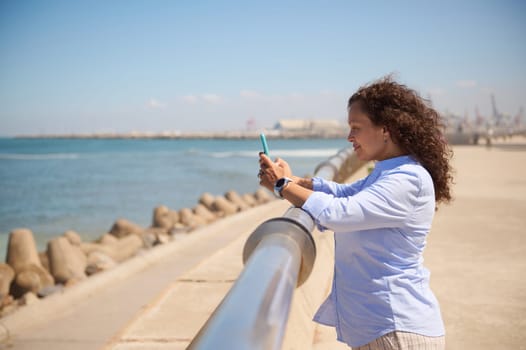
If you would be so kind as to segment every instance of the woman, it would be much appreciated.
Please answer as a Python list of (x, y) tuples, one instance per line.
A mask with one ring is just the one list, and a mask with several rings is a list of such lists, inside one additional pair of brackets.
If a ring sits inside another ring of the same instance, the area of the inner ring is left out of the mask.
[(302, 178), (294, 176), (287, 163), (279, 158), (273, 163), (265, 154), (260, 154), (260, 183), (310, 214), (320, 229), (329, 229), (335, 232), (335, 269), (331, 294), (318, 310), (314, 318), (316, 322), (335, 327), (338, 339), (355, 349), (445, 349), (444, 328), (438, 303), (429, 286), (429, 272), (423, 265), (423, 253), (437, 203), (450, 201), (451, 168), (449, 163), (452, 153), (443, 137), (440, 116), (415, 92), (387, 77), (361, 88), (348, 101), (349, 141), (353, 143), (354, 152), (360, 160), (377, 161), (374, 169), (369, 176), (351, 184), (339, 184), (318, 178)]

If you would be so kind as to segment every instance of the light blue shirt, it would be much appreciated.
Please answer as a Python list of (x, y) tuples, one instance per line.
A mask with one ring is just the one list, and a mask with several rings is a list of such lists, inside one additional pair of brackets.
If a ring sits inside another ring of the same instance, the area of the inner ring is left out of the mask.
[(428, 336), (440, 336), (445, 334), (438, 302), (429, 286), (429, 272), (423, 265), (423, 253), (435, 210), (435, 199), (433, 183), (430, 175), (419, 163), (407, 155), (378, 162), (369, 176), (351, 184), (339, 184), (318, 178), (313, 179), (314, 192), (301, 207), (312, 216), (320, 229), (334, 230), (335, 248), (335, 268), (331, 294), (321, 306), (314, 317), (315, 321), (336, 328), (338, 339), (353, 347), (364, 345), (383, 335), (396, 330), (411, 332)]

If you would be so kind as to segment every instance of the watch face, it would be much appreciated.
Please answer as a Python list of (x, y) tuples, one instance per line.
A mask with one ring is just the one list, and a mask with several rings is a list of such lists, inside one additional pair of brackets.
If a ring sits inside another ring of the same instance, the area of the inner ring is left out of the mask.
[(285, 179), (284, 178), (280, 178), (276, 183), (276, 186), (279, 187), (283, 186), (283, 185), (285, 181)]

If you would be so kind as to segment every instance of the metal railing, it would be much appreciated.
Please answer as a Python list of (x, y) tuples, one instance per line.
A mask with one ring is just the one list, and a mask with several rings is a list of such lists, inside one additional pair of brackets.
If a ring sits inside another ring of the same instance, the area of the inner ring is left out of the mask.
[[(308, 213), (299, 208), (291, 207), (280, 217), (270, 219), (258, 226), (245, 243), (243, 254), (244, 269), (226, 296), (187, 348), (200, 350), (219, 349), (239, 350), (244, 349), (256, 350), (261, 349), (280, 349), (284, 336), (294, 289), (306, 281), (312, 270), (316, 255), (316, 246), (311, 233), (314, 228), (314, 221)], [(314, 174), (328, 180), (347, 178), (360, 164), (352, 154), (352, 149), (347, 148), (341, 150), (334, 156), (319, 165)]]

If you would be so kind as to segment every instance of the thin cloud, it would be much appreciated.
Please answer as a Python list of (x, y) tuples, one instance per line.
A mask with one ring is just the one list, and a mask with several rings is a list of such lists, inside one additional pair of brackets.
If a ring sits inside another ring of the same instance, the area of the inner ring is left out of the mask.
[(150, 98), (149, 102), (148, 100), (148, 106), (153, 109), (164, 109), (166, 106), (166, 104), (162, 102), (157, 99), (153, 98)]
[(477, 86), (477, 82), (474, 80), (460, 80), (456, 82), (456, 86), (462, 88), (473, 88)]
[(179, 99), (183, 101), (184, 103), (192, 105), (203, 104), (219, 104), (223, 102), (224, 102), (224, 98), (217, 94), (209, 93), (210, 94), (194, 95), (187, 95), (179, 97)]
[(220, 96), (216, 94), (204, 94), (202, 97), (202, 98), (205, 102), (213, 104), (217, 104), (223, 102), (223, 98)]
[(191, 104), (196, 104), (198, 101), (198, 97), (194, 95), (184, 95), (186, 96), (182, 96), (182, 100), (186, 103)]

